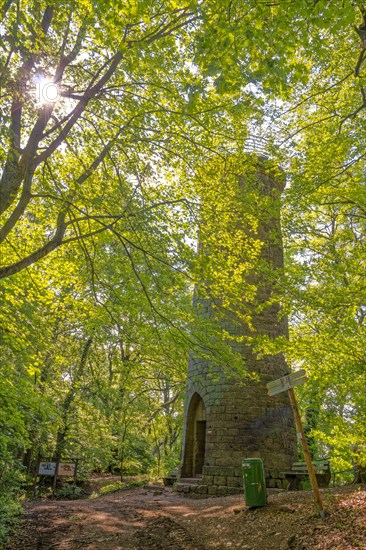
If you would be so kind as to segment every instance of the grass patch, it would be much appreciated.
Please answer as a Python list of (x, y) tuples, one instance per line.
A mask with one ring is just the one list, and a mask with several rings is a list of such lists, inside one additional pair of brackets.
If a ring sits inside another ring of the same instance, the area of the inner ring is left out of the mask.
[(0, 498), (0, 548), (9, 536), (13, 533), (19, 522), (18, 518), (22, 513), (23, 509), (19, 499), (16, 497), (13, 498), (4, 496)]
[(56, 490), (56, 498), (61, 499), (77, 499), (82, 497), (83, 495), (83, 488), (74, 484), (66, 484)]
[(95, 498), (119, 491), (123, 490), (127, 490), (132, 488), (139, 487), (143, 486), (147, 484), (147, 480), (131, 480), (127, 481), (116, 481), (105, 486), (100, 488), (98, 492), (94, 492), (89, 498)]

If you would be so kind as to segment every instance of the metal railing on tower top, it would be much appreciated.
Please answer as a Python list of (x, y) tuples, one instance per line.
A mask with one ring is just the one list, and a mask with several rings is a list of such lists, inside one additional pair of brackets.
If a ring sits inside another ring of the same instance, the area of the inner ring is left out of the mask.
[(261, 136), (254, 134), (250, 134), (246, 140), (244, 147), (244, 151), (248, 153), (256, 153), (264, 156), (269, 158), (269, 140)]

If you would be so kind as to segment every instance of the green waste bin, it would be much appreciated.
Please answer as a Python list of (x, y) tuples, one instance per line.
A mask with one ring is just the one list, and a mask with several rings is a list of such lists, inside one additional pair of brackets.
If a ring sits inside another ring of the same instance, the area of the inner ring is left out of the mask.
[(244, 458), (242, 463), (243, 469), (243, 479), (245, 504), (250, 507), (259, 507), (267, 505), (267, 499), (264, 468), (262, 459), (258, 458)]

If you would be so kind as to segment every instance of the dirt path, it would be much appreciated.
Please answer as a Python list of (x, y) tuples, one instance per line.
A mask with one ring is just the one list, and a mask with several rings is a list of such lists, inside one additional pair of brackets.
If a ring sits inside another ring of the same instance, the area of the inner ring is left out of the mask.
[(141, 488), (92, 499), (84, 499), (76, 501), (48, 501), (28, 503), (25, 508), (25, 512), (18, 535), (5, 550), (168, 550), (222, 550), (230, 548), (250, 550), (353, 550), (366, 549), (366, 487), (352, 487), (322, 491), (327, 517), (322, 521), (314, 512), (311, 492), (283, 493), (270, 497), (268, 507), (250, 510), (244, 506), (243, 499), (240, 495), (200, 500), (193, 500), (178, 496), (168, 490), (161, 494)]

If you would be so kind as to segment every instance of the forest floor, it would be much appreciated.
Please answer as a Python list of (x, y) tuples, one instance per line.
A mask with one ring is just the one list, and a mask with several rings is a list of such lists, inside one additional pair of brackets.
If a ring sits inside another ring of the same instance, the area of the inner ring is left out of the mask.
[(9, 550), (209, 550), (239, 549), (254, 550), (347, 550), (366, 549), (366, 486), (352, 486), (321, 490), (326, 516), (321, 520), (315, 511), (311, 491), (285, 492), (270, 496), (268, 505), (262, 508), (252, 509), (247, 508), (241, 495), (194, 500), (180, 496), (167, 489), (139, 488), (119, 492), (92, 499), (52, 501), (46, 500), (26, 503), (18, 533), (4, 549)]

